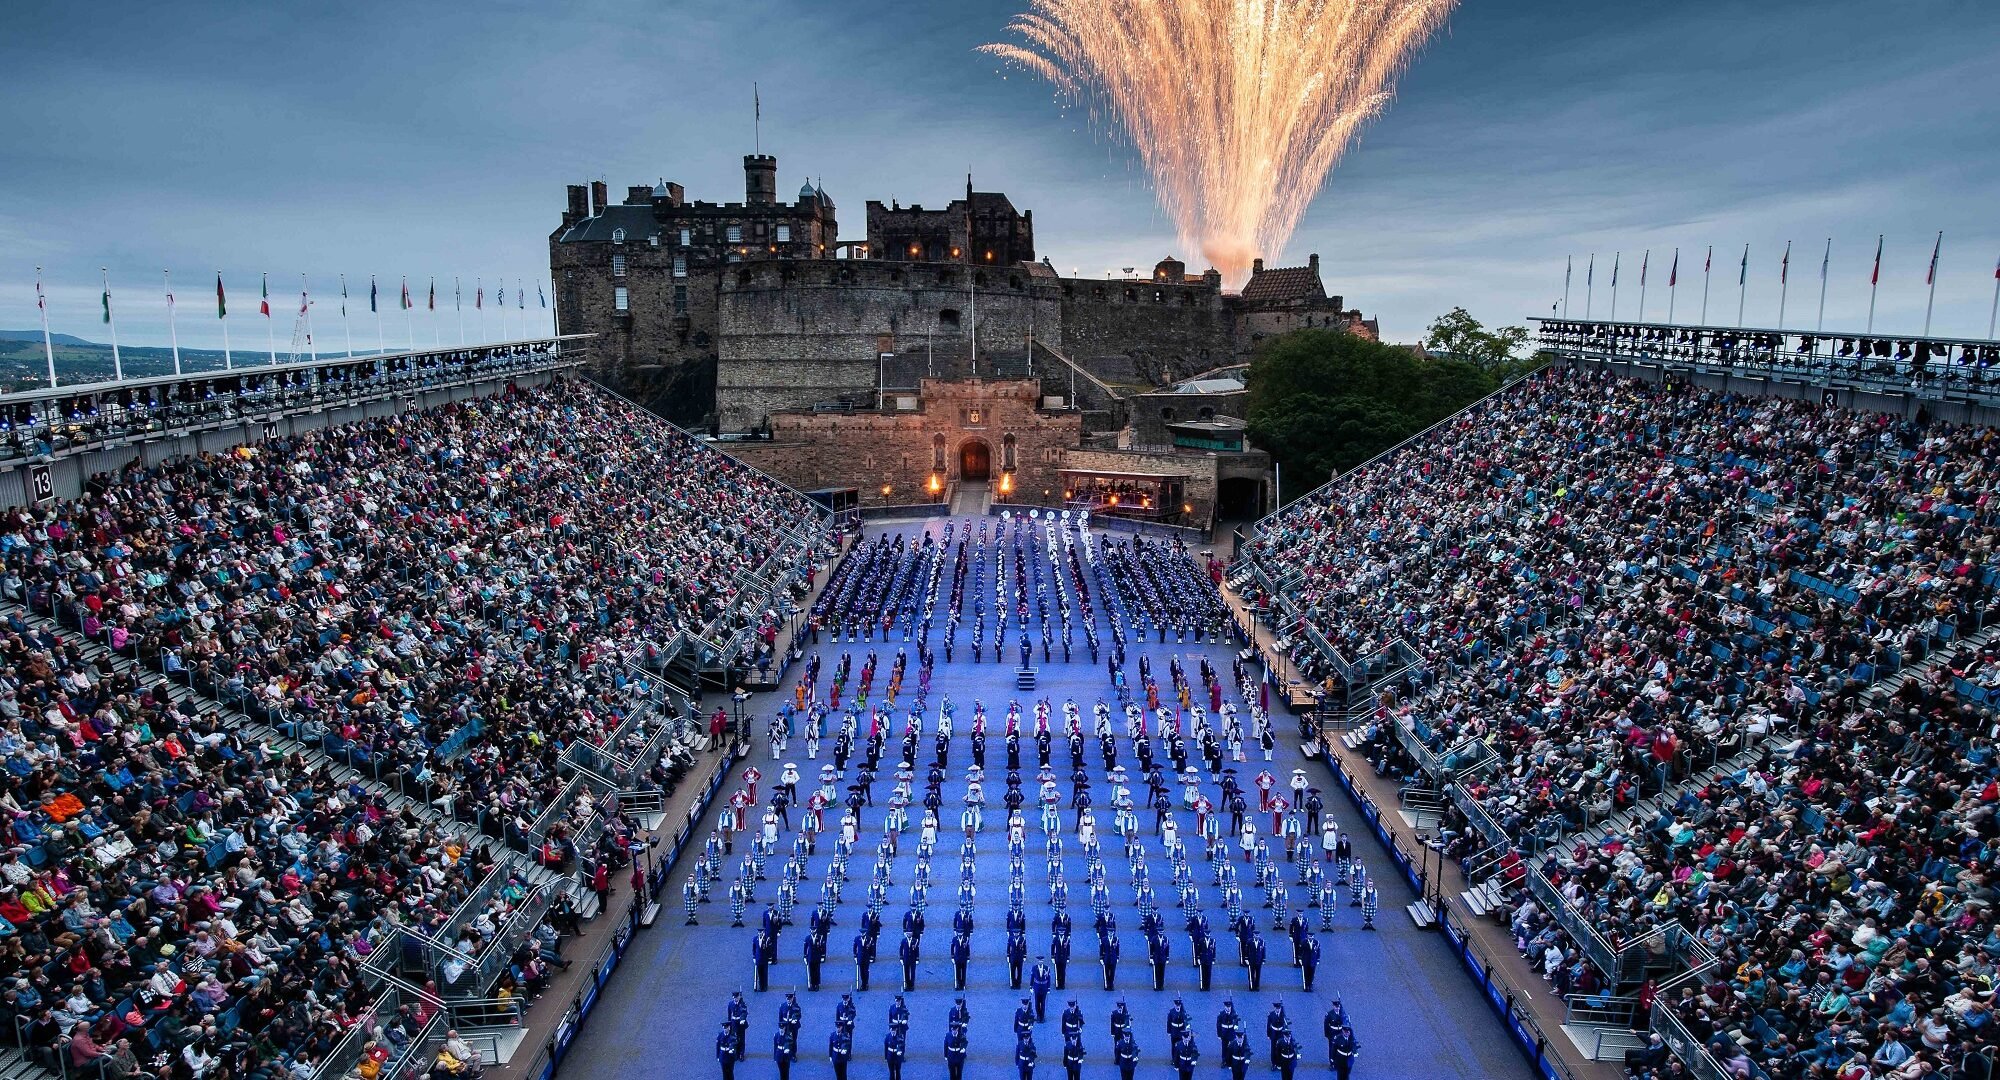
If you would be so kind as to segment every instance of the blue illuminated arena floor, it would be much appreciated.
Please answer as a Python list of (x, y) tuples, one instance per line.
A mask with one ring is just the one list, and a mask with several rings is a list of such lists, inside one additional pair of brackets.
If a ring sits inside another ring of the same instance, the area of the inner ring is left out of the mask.
[[(1278, 868), (1325, 950), (1314, 993), (1303, 993), (1284, 932), (1275, 931), (1231, 839), (1247, 907), (1258, 919), (1270, 951), (1261, 992), (1252, 993), (1190, 814), (1177, 816), (1204, 907), (1219, 941), (1213, 991), (1201, 993), (1163, 847), (1143, 809), (1139, 835), (1173, 951), (1164, 992), (1155, 992), (1124, 851), (1112, 831), (1111, 792), (1091, 728), (1094, 703), (1108, 701), (1135, 795), (1145, 794), (1106, 671), (1078, 642), (1072, 663), (1036, 661), (1040, 685), (1025, 697), (1014, 690), (1015, 638), (1001, 661), (971, 662), (963, 624), (954, 661), (937, 658), (915, 789), (921, 799), (940, 699), (949, 694), (956, 716), (916, 992), (905, 995), (912, 1015), (905, 1077), (943, 1078), (946, 1014), (955, 996), (949, 951), (960, 870), (960, 831), (973, 703), (988, 707), (987, 822), (977, 841), (974, 955), (965, 997), (970, 1008), (968, 1077), (1014, 1077), (1012, 1018), (1024, 992), (1010, 989), (1004, 946), (1009, 864), (1005, 831), (1003, 723), (1008, 702), (1020, 697), (1027, 728), (1035, 699), (1049, 699), (1055, 726), (1066, 698), (1082, 710), (1106, 874), (1122, 947), (1117, 993), (1103, 990), (1083, 854), (1074, 834), (1068, 746), (1058, 738), (1052, 758), (1064, 806), (1065, 872), (1075, 930), (1067, 991), (1050, 995), (1047, 1020), (1035, 1029), (1041, 1077), (1063, 1077), (1059, 1014), (1072, 996), (1085, 1012), (1086, 1078), (1116, 1078), (1108, 1016), (1120, 996), (1128, 1003), (1142, 1057), (1138, 1076), (1171, 1077), (1165, 1019), (1177, 994), (1185, 1001), (1202, 1054), (1198, 1076), (1223, 1075), (1214, 1017), (1230, 997), (1251, 1033), (1252, 1075), (1270, 1076), (1264, 1022), (1273, 1001), (1284, 1001), (1301, 1048), (1299, 1076), (1330, 1076), (1321, 1025), (1328, 1000), (1341, 997), (1362, 1047), (1354, 1075), (1372, 1078), (1528, 1077), (1530, 1070), (1445, 943), (1414, 926), (1403, 909), (1414, 898), (1322, 766), (1297, 754), (1295, 719), (1278, 707), (1276, 760), (1266, 765), (1253, 745), (1238, 769), (1255, 819), (1254, 774), (1267, 767), (1284, 783), (1296, 766), (1325, 791), (1328, 813), (1346, 828), (1381, 892), (1375, 931), (1365, 931), (1346, 891), (1326, 932), (1275, 843)], [(699, 926), (683, 926), (682, 885), (701, 853), (697, 844), (670, 874), (657, 924), (641, 932), (561, 1066), (564, 1075), (592, 1080), (721, 1075), (713, 1045), (731, 991), (743, 990), (751, 1005), (746, 1056), (737, 1077), (776, 1077), (771, 1040), (784, 991), (796, 990), (804, 1015), (795, 1077), (831, 1077), (826, 1047), (837, 1001), (854, 988), (853, 939), (863, 911), (901, 743), (892, 736), (847, 874), (819, 993), (807, 992), (802, 950), (808, 917), (831, 856), (840, 808), (831, 809), (791, 926), (784, 930), (769, 993), (755, 994), (751, 944), (764, 908), (775, 899), (783, 858), (771, 860), (741, 929), (731, 927), (726, 876), (699, 911)], [(912, 825), (902, 838), (869, 991), (853, 993), (859, 1012), (851, 1077), (886, 1077), (882, 1048), (888, 1008), (902, 984), (897, 949), (913, 871), (921, 806), (912, 806)], [(1029, 962), (1046, 952), (1050, 936), (1045, 843), (1035, 807), (1038, 763), (1032, 741), (1024, 740), (1021, 771), (1028, 800), (1025, 872)], [(1136, 685), (1138, 656), (1146, 655), (1164, 687), (1168, 660), (1178, 655), (1199, 692), (1198, 664), (1205, 655), (1228, 684), (1234, 646), (1178, 643), (1128, 643), (1127, 675)], [(824, 681), (847, 652), (857, 673), (870, 648), (882, 657), (872, 701), (878, 702), (896, 648), (909, 648), (911, 665), (894, 732), (916, 686), (916, 651), (897, 631), (888, 642), (819, 642)], [(782, 699), (771, 693), (752, 700), (760, 797), (765, 799), (783, 764), (770, 758), (763, 730)], [(831, 756), (829, 736), (812, 762), (794, 737), (784, 759), (800, 764), (806, 796)], [(871, 526), (870, 532), (915, 535), (923, 524)], [(727, 864), (731, 876), (746, 847), (747, 831)], [(715, 828), (720, 798), (697, 835)], [(1221, 802), (1204, 769), (1203, 790)], [(740, 788), (741, 764), (724, 793)], [(782, 693), (804, 668), (795, 663)]]

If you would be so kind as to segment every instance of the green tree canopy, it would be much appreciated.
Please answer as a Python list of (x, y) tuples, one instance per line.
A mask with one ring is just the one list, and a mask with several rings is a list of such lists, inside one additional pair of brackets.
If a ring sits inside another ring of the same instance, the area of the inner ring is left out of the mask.
[(1250, 436), (1277, 460), (1285, 472), (1284, 495), (1294, 496), (1313, 489), (1339, 471), (1351, 469), (1499, 388), (1507, 365), (1492, 368), (1456, 359), (1422, 358), (1414, 351), (1334, 330), (1300, 330), (1268, 341), (1249, 367), (1247, 417)]
[(1525, 327), (1511, 326), (1489, 331), (1462, 307), (1458, 307), (1434, 320), (1426, 335), (1425, 348), (1433, 355), (1465, 362), (1489, 370), (1506, 371), (1522, 363), (1521, 350), (1528, 342), (1529, 332)]

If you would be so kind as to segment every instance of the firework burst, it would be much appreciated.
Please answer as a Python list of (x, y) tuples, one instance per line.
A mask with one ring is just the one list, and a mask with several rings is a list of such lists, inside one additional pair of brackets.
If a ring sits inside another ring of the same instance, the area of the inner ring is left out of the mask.
[(1067, 100), (1104, 106), (1136, 149), (1185, 247), (1203, 254), (1233, 286), (1246, 278), (1253, 257), (1281, 250), (1329, 173), (1365, 123), (1387, 107), (1395, 77), (1455, 5), (1456, 0), (1031, 0), (1031, 8), (1008, 25), (1018, 42), (984, 45), (981, 50), (1044, 78)]

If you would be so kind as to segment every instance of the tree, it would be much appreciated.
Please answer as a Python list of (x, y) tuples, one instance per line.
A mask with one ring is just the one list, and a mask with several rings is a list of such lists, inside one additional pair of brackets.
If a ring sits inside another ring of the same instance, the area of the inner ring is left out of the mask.
[(1332, 330), (1301, 330), (1267, 341), (1251, 364), (1248, 379), (1247, 423), (1250, 436), (1294, 477), (1288, 494), (1303, 494), (1335, 474), (1355, 467), (1499, 388), (1500, 376), (1494, 371), (1453, 359), (1423, 359), (1411, 350)]
[(1455, 307), (1452, 311), (1440, 316), (1431, 325), (1426, 336), (1426, 349), (1430, 354), (1468, 363), (1490, 371), (1507, 372), (1521, 364), (1524, 359), (1520, 351), (1528, 342), (1529, 332), (1525, 327), (1512, 326), (1489, 332), (1462, 307)]

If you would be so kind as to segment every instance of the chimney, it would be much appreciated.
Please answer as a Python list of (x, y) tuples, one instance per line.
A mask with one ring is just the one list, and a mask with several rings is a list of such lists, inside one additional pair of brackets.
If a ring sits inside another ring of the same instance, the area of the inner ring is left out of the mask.
[(1309, 256), (1309, 262), (1308, 264), (1314, 278), (1317, 280), (1319, 276), (1320, 258), (1316, 252)]
[(562, 219), (565, 225), (572, 225), (588, 216), (588, 198), (586, 185), (567, 185), (567, 205)]
[(603, 180), (592, 182), (590, 186), (591, 202), (591, 211), (593, 216), (602, 214), (608, 202), (608, 186)]
[(754, 154), (743, 157), (746, 177), (746, 205), (773, 205), (777, 202), (776, 187), (777, 159), (771, 155)]
[(652, 187), (648, 185), (629, 185), (628, 194), (625, 201), (626, 205), (650, 205), (652, 198)]
[(1264, 262), (1262, 258), (1257, 258), (1253, 260), (1252, 270), (1253, 276), (1262, 273), (1264, 269)]
[(663, 180), (661, 186), (666, 190), (666, 201), (668, 205), (676, 207), (682, 206), (685, 199), (684, 187), (676, 182), (667, 182)]

